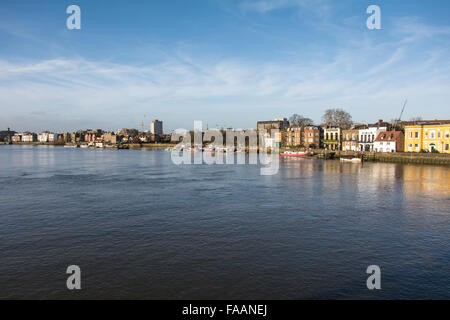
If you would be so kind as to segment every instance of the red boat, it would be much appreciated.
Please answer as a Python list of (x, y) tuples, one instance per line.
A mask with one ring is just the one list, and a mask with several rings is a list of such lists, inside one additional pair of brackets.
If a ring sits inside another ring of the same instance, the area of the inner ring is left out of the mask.
[(310, 152), (299, 152), (287, 151), (280, 154), (281, 156), (290, 157), (304, 157), (310, 156), (314, 155)]

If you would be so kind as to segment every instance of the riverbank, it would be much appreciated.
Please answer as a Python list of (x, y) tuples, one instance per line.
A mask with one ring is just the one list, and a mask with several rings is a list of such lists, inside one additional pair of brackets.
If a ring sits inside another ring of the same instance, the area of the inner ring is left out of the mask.
[[(165, 148), (174, 147), (177, 145), (175, 144), (159, 144), (144, 143), (140, 144), (122, 144), (122, 146), (127, 146), (130, 148)], [(13, 145), (17, 145), (34, 146), (59, 146), (63, 147), (67, 144), (61, 143), (54, 143), (32, 142), (15, 142), (11, 144)], [(8, 143), (6, 142), (0, 142), (0, 145), (8, 145)], [(77, 145), (85, 144), (87, 143), (77, 143)], [(69, 144), (67, 145), (71, 145), (73, 144)]]
[[(338, 159), (344, 156), (363, 157), (364, 161), (393, 163), (414, 164), (441, 165), (450, 166), (450, 154), (420, 153), (365, 153), (349, 151), (331, 151), (319, 149), (320, 150), (313, 150), (314, 155), (324, 155), (323, 158), (327, 160), (332, 153), (334, 159)], [(122, 148), (128, 149), (161, 149), (172, 148), (176, 146), (176, 144), (159, 144), (143, 143), (141, 144), (121, 144)], [(18, 143), (13, 143), (13, 145), (42, 146), (64, 146), (64, 144), (52, 143), (30, 142), (22, 142)], [(0, 142), (0, 145), (9, 145), (5, 142)]]
[[(363, 158), (364, 161), (393, 163), (414, 164), (442, 165), (450, 166), (450, 154), (421, 153), (364, 153), (349, 151), (332, 151), (335, 153), (334, 158), (338, 159), (344, 156), (364, 157)], [(333, 152), (324, 150), (314, 150), (314, 154), (329, 154)]]

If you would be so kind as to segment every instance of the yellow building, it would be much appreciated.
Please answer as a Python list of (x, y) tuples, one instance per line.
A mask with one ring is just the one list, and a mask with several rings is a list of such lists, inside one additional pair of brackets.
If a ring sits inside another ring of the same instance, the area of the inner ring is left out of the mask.
[(435, 150), (441, 153), (450, 153), (450, 123), (445, 124), (424, 124), (405, 126), (405, 152), (419, 152), (423, 150), (430, 152)]

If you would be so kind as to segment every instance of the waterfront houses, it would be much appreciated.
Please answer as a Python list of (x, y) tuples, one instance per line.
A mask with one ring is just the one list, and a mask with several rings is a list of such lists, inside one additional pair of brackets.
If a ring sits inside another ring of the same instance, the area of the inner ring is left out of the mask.
[(430, 124), (422, 123), (415, 125), (409, 125), (405, 126), (405, 141), (404, 152), (431, 152), (450, 153), (450, 120), (445, 120), (447, 121), (435, 122)]
[(38, 142), (44, 143), (48, 143), (55, 142), (58, 140), (58, 134), (53, 133), (46, 131), (37, 135), (37, 138)]
[(305, 126), (303, 132), (303, 145), (305, 148), (312, 149), (317, 149), (321, 148), (321, 143), (323, 136), (323, 131), (321, 127), (311, 126)]
[(15, 131), (11, 131), (10, 128), (6, 128), (8, 129), (4, 131), (0, 131), (0, 142), (12, 142), (12, 138), (16, 133)]
[(388, 132), (381, 132), (375, 140), (374, 145), (374, 151), (377, 152), (390, 153), (399, 152), (403, 152), (404, 148), (404, 135), (402, 131), (393, 130)]
[(14, 143), (17, 143), (22, 141), (22, 137), (20, 133), (16, 133), (11, 137), (11, 141)]
[(301, 127), (291, 127), (286, 130), (286, 135), (285, 142), (286, 140), (286, 145), (290, 147), (298, 147), (302, 146), (303, 128)]
[(329, 150), (336, 151), (341, 150), (342, 132), (343, 131), (339, 128), (325, 128), (324, 130), (324, 134), (323, 143), (324, 149)]
[(359, 151), (358, 143), (359, 135), (359, 130), (343, 130), (342, 133), (342, 150), (345, 151)]
[[(257, 122), (257, 130), (258, 134), (263, 134), (262, 141), (265, 147), (271, 148), (275, 148), (275, 141), (279, 141), (279, 146), (286, 145), (287, 141), (287, 130), (289, 127), (289, 121), (285, 118), (278, 118), (278, 119), (267, 121), (261, 121)], [(275, 135), (272, 134), (272, 130), (278, 130), (278, 133)]]
[(36, 142), (37, 140), (37, 135), (34, 133), (27, 132), (19, 134), (21, 138), (20, 137), (20, 142)]
[(277, 119), (268, 121), (259, 121), (257, 124), (257, 130), (260, 131), (266, 130), (269, 133), (271, 133), (271, 130), (286, 130), (289, 126), (289, 121), (285, 118), (281, 118)]
[(359, 147), (359, 151), (364, 152), (373, 152), (374, 150), (374, 146), (375, 140), (379, 135), (382, 132), (386, 132), (389, 128), (389, 124), (386, 123), (381, 120), (379, 120), (376, 124), (372, 125), (365, 129), (360, 129), (359, 132), (359, 139), (358, 143)]

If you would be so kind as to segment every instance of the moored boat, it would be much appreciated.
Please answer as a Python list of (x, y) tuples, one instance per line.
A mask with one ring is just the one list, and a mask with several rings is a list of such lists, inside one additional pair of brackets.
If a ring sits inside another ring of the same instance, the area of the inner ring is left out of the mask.
[(340, 160), (341, 162), (356, 163), (362, 163), (362, 158), (352, 157), (341, 157)]
[(281, 156), (290, 157), (306, 157), (314, 155), (310, 152), (306, 151), (293, 152), (295, 151), (288, 151), (280, 153)]
[(67, 148), (79, 148), (79, 145), (75, 144), (65, 144), (64, 147)]

